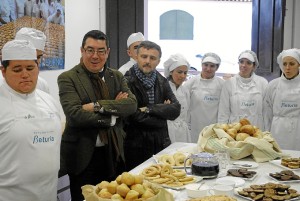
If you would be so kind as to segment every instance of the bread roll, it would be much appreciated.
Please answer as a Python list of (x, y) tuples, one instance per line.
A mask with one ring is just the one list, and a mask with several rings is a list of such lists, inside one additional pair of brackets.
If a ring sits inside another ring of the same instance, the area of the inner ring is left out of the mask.
[(130, 190), (127, 194), (125, 198), (125, 200), (134, 200), (138, 199), (139, 193), (138, 192), (134, 190)]
[(237, 134), (237, 130), (233, 128), (227, 130), (227, 134), (229, 135), (234, 139), (235, 139)]
[(115, 194), (116, 192), (116, 191), (118, 184), (116, 181), (112, 181), (107, 185), (107, 189), (111, 194)]
[(124, 201), (124, 200), (122, 196), (118, 194), (113, 194), (115, 195), (112, 195), (111, 199), (115, 201), (118, 201), (116, 200), (120, 201)]
[(243, 141), (248, 137), (250, 137), (250, 135), (246, 133), (237, 133), (236, 137), (236, 141)]
[(221, 128), (226, 132), (229, 128), (228, 124), (220, 124), (220, 128)]
[(234, 123), (232, 126), (232, 128), (236, 129), (239, 133), (240, 129), (240, 128), (243, 126), (239, 123)]
[(127, 172), (124, 172), (122, 173), (121, 182), (127, 185), (128, 186), (130, 186), (134, 184), (135, 180), (134, 176), (131, 174)]
[(251, 125), (250, 121), (248, 120), (249, 119), (244, 118), (240, 119), (239, 123), (240, 122), (242, 126), (247, 125)]
[(257, 129), (255, 133), (254, 132), (253, 137), (255, 137), (259, 139), (263, 138), (263, 134), (261, 130), (259, 129)]
[(121, 185), (117, 186), (117, 194), (121, 195), (122, 197), (126, 197), (127, 193), (131, 190), (130, 189), (126, 184), (122, 183)]
[(253, 135), (255, 131), (254, 127), (251, 125), (245, 125), (241, 127), (239, 131), (242, 133), (246, 133), (250, 135)]

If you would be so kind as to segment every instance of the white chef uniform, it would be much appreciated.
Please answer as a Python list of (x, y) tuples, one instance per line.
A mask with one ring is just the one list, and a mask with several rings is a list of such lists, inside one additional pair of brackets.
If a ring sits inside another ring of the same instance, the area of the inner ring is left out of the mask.
[(0, 200), (27, 201), (57, 201), (57, 188), (60, 152), (61, 132), (61, 122), (58, 104), (50, 95), (37, 89), (29, 94), (21, 94), (11, 89), (5, 81), (0, 87), (0, 109), (1, 113), (0, 124), (0, 156), (1, 160), (0, 167)]
[(299, 75), (295, 78), (291, 80), (286, 79), (283, 75), (281, 77), (271, 81), (268, 86), (266, 90), (266, 95), (264, 99), (264, 111), (266, 122), (270, 122), (271, 124), (267, 123), (265, 128), (270, 128), (270, 131), (278, 144), (283, 149), (296, 150), (300, 150), (300, 133), (299, 135), (300, 127), (300, 77)]
[(187, 101), (187, 94), (183, 89), (182, 85), (177, 88), (173, 82), (169, 81), (170, 86), (174, 94), (181, 105), (181, 107), (180, 116), (178, 117), (174, 120), (173, 121), (169, 120), (167, 122), (168, 126), (169, 136), (171, 140), (172, 144), (174, 142), (191, 142), (191, 138), (190, 133), (188, 128), (187, 119), (188, 102)]
[(189, 120), (189, 124), (191, 131), (191, 138), (192, 142), (197, 143), (198, 141), (199, 135), (203, 128), (211, 124), (217, 123), (218, 113), (218, 108), (221, 91), (224, 81), (224, 80), (220, 78), (215, 76), (211, 79), (203, 79), (200, 75), (192, 78), (187, 81), (184, 85), (185, 89), (189, 91), (190, 105), (188, 115)]
[(18, 18), (23, 17), (25, 13), (25, 0), (16, 0), (17, 15)]
[(137, 63), (133, 58), (130, 58), (130, 60), (119, 68), (118, 70), (119, 70), (124, 76), (125, 74), (133, 65)]
[(258, 127), (262, 130), (264, 130), (263, 115), (262, 116), (263, 99), (264, 91), (268, 83), (266, 79), (253, 73), (250, 78), (243, 78), (238, 74), (229, 80), (226, 81), (222, 90), (219, 107), (218, 118), (218, 123), (228, 123), (239, 122), (239, 120), (243, 118), (247, 118), (252, 124)]

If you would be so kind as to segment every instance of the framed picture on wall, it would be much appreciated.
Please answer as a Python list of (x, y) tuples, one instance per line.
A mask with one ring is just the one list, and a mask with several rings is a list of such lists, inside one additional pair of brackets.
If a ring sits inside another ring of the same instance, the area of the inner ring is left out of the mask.
[(14, 39), (17, 31), (24, 27), (28, 27), (36, 29), (42, 31), (47, 37), (45, 46), (45, 50), (40, 64), (40, 70), (53, 70), (64, 69), (65, 63), (65, 13), (64, 0), (1, 0), (0, 12), (1, 16), (0, 27), (0, 49), (2, 49), (3, 45), (7, 42)]

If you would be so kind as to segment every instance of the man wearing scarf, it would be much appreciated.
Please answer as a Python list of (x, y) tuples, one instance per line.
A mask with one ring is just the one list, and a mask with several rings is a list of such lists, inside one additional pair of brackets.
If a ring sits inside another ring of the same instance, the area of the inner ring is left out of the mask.
[(168, 132), (167, 121), (176, 119), (180, 113), (180, 105), (171, 89), (167, 79), (162, 76), (156, 69), (161, 57), (161, 50), (160, 46), (153, 42), (149, 41), (142, 41), (138, 47), (137, 52), (137, 63), (124, 75), (128, 80), (128, 86), (137, 99), (138, 108), (135, 113), (126, 118), (126, 122), (125, 126), (126, 136), (124, 146), (127, 171), (130, 170), (146, 160), (166, 147), (171, 143)]
[(136, 103), (136, 99), (127, 86), (126, 80), (120, 72), (106, 66), (106, 62), (110, 51), (108, 39), (106, 35), (100, 31), (96, 30), (92, 30), (84, 36), (81, 49), (81, 53), (82, 57), (79, 64), (70, 70), (63, 73), (58, 77), (58, 81), (60, 101), (66, 116), (66, 126), (62, 137), (61, 150), (61, 175), (68, 174), (70, 179), (70, 188), (72, 201), (83, 201), (81, 186), (88, 184), (95, 185), (104, 180), (110, 181), (115, 179), (118, 175), (124, 171), (124, 160), (123, 141), (125, 137), (125, 133), (123, 130), (123, 118), (135, 112), (137, 108)]

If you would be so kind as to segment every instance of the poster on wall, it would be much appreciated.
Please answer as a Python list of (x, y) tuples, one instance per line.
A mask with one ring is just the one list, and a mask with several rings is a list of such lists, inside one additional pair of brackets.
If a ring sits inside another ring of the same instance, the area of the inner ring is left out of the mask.
[(65, 11), (64, 0), (1, 0), (0, 9), (0, 49), (2, 49), (3, 45), (7, 42), (14, 39), (17, 31), (24, 27), (30, 27), (42, 31), (47, 36), (45, 47), (45, 49), (40, 66), (40, 70), (53, 70), (64, 69), (65, 61)]

